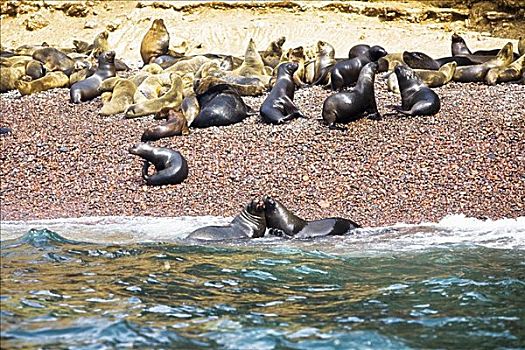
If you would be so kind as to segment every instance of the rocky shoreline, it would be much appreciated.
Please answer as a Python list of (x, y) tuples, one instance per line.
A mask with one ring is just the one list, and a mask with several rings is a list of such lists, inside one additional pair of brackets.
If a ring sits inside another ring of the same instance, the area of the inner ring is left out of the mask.
[[(389, 106), (399, 104), (401, 98), (387, 91), (384, 74), (376, 80), (376, 96), (379, 110), (384, 116), (378, 121), (364, 119), (349, 125), (346, 132), (330, 130), (319, 121), (323, 101), (331, 93), (318, 87), (297, 90), (295, 101), (306, 117), (280, 126), (264, 125), (257, 114), (238, 124), (222, 128), (192, 129), (189, 136), (160, 140), (154, 145), (170, 147), (180, 151), (188, 160), (190, 174), (184, 184), (157, 188), (145, 186), (140, 176), (141, 161), (126, 150), (139, 140), (144, 129), (159, 122), (150, 117), (126, 121), (121, 115), (102, 117), (97, 114), (103, 103), (98, 99), (78, 105), (69, 104), (67, 88), (21, 97), (15, 92), (0, 95), (0, 109), (3, 115), (2, 124), (13, 129), (12, 134), (1, 136), (1, 220), (14, 220), (111, 215), (167, 216), (234, 215), (253, 197), (268, 194), (280, 199), (288, 208), (307, 219), (337, 216), (350, 218), (365, 226), (381, 226), (398, 222), (413, 223), (436, 221), (449, 214), (461, 213), (472, 217), (513, 218), (525, 215), (525, 115), (525, 86), (511, 83), (491, 87), (481, 84), (451, 84), (435, 89), (442, 99), (442, 110), (434, 117), (405, 118), (393, 113)], [(257, 111), (265, 96), (244, 99)]]

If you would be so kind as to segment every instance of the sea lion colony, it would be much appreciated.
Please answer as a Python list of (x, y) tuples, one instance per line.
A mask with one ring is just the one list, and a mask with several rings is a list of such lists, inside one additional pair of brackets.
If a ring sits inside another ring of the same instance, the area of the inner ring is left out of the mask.
[[(266, 50), (258, 52), (254, 41), (250, 40), (244, 58), (215, 54), (191, 56), (169, 48), (169, 34), (162, 20), (157, 19), (142, 40), (140, 50), (144, 65), (140, 71), (126, 78), (117, 75), (117, 71), (129, 69), (110, 50), (107, 31), (99, 34), (91, 45), (75, 40), (72, 48), (51, 48), (46, 44), (31, 46), (27, 45), (13, 50), (1, 50), (1, 92), (17, 89), (24, 95), (59, 87), (70, 87), (71, 102), (78, 103), (100, 95), (104, 104), (100, 112), (101, 116), (122, 113), (128, 118), (154, 114), (157, 119), (168, 119), (165, 123), (144, 131), (141, 141), (145, 142), (178, 135), (187, 135), (190, 127), (202, 127), (226, 125), (239, 122), (254, 112), (245, 105), (241, 97), (260, 95), (269, 89), (270, 93), (261, 107), (260, 115), (264, 122), (279, 124), (303, 115), (293, 103), (293, 93), (295, 89), (319, 83), (338, 92), (325, 99), (322, 116), (325, 123), (332, 128), (366, 116), (372, 119), (380, 118), (376, 105), (373, 86), (376, 72), (392, 71), (387, 81), (390, 89), (401, 93), (401, 107), (395, 107), (393, 113), (412, 115), (436, 114), (440, 107), (439, 96), (429, 88), (443, 85), (450, 81), (485, 81), (490, 85), (506, 81), (525, 80), (523, 40), (520, 40), (519, 54), (514, 53), (511, 42), (502, 49), (472, 53), (462, 38), (454, 34), (452, 38), (452, 56), (435, 60), (421, 52), (388, 53), (381, 46), (356, 45), (351, 48), (347, 59), (336, 59), (333, 47), (328, 43), (321, 41), (312, 46), (283, 49), (285, 37), (272, 42)], [(185, 161), (180, 153), (143, 144), (129, 151), (144, 158), (143, 177), (148, 185), (181, 183), (189, 172)], [(167, 161), (155, 158), (157, 153), (171, 159), (177, 159), (175, 166)], [(149, 175), (148, 170), (152, 163), (158, 174)], [(355, 85), (350, 91), (343, 89)]]

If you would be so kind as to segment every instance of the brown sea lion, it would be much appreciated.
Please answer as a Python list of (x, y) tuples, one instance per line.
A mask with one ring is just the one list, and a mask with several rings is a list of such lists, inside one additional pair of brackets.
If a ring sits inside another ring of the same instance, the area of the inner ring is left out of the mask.
[[(304, 80), (305, 76), (305, 62), (306, 58), (304, 52), (304, 47), (300, 46), (289, 50), (282, 55), (280, 64), (287, 62), (297, 63), (298, 67), (293, 76), (293, 80), (296, 86), (301, 88), (307, 86)], [(269, 85), (273, 86), (276, 80), (278, 71), (278, 67), (275, 68)]]
[(378, 59), (378, 72), (383, 72), (392, 71), (396, 66), (402, 64), (406, 64), (403, 60), (403, 53), (390, 53), (385, 56)]
[(184, 97), (181, 106), (182, 113), (186, 122), (186, 126), (190, 126), (200, 113), (200, 107), (197, 96), (194, 94), (195, 95), (191, 95)]
[(210, 61), (210, 59), (204, 56), (200, 55), (194, 57), (182, 60), (179, 61), (166, 69), (165, 68), (165, 72), (176, 72), (181, 75), (188, 73), (196, 73), (202, 65)]
[(503, 82), (516, 81), (521, 79), (523, 73), (525, 73), (525, 54), (520, 57), (520, 58), (509, 65), (500, 67), (491, 68), (486, 74), (485, 79), (488, 85), (495, 85), (499, 82)]
[(37, 49), (32, 55), (33, 59), (37, 60), (43, 63), (46, 71), (57, 71), (59, 70), (69, 76), (75, 69), (75, 61), (68, 56), (64, 53), (52, 47)]
[[(148, 186), (157, 186), (173, 184), (179, 184), (187, 178), (188, 174), (188, 167), (186, 159), (179, 152), (167, 148), (157, 147), (153, 147), (146, 143), (140, 143), (133, 146), (129, 149), (129, 153), (139, 156), (144, 159), (144, 163), (142, 171), (142, 176)], [(152, 164), (157, 172), (149, 176), (148, 171)]]
[(239, 239), (256, 238), (263, 237), (266, 230), (266, 223), (264, 207), (264, 203), (257, 199), (253, 199), (227, 226), (208, 226), (200, 228), (194, 231), (187, 236), (187, 239), (203, 241), (237, 240)]
[(343, 235), (351, 233), (355, 229), (360, 227), (360, 225), (351, 220), (337, 217), (311, 221), (307, 221), (299, 217), (288, 210), (285, 206), (275, 199), (269, 196), (263, 197), (264, 207), (264, 214), (266, 221), (266, 225), (270, 234), (282, 236), (283, 235), (290, 237), (301, 239), (337, 235)]
[(124, 112), (128, 107), (134, 103), (133, 97), (137, 87), (132, 81), (118, 77), (113, 77), (103, 81), (99, 87), (99, 91), (100, 93), (111, 91), (112, 93), (110, 99), (104, 102), (103, 106), (99, 112), (100, 115), (112, 115)]
[(176, 73), (171, 73), (171, 88), (165, 94), (160, 97), (144, 101), (131, 105), (126, 109), (125, 114), (126, 118), (134, 118), (157, 113), (163, 108), (167, 107), (176, 108), (180, 107), (183, 97), (183, 87), (182, 81)]
[(479, 82), (484, 81), (486, 75), (488, 71), (492, 68), (497, 67), (501, 67), (509, 65), (513, 60), (513, 46), (511, 42), (509, 42), (500, 50), (497, 56), (493, 59), (482, 64), (468, 66), (458, 67), (455, 69), (453, 80), (459, 82)]
[(31, 81), (27, 82), (20, 80), (15, 83), (16, 87), (21, 94), (22, 95), (27, 95), (40, 92), (49, 90), (53, 88), (58, 88), (67, 87), (69, 84), (69, 77), (60, 71), (55, 71), (53, 72), (49, 72), (41, 78)]
[(164, 124), (148, 128), (144, 132), (141, 137), (141, 142), (156, 141), (162, 138), (184, 135), (189, 135), (189, 130), (187, 122), (185, 118), (181, 113), (176, 111), (172, 108), (164, 108), (158, 112), (159, 116), (155, 115), (155, 119), (168, 119)]
[(87, 78), (72, 85), (70, 89), (70, 101), (73, 103), (78, 103), (90, 100), (100, 95), (100, 93), (98, 89), (103, 81), (116, 75), (116, 71), (114, 62), (115, 54), (114, 50), (102, 53), (98, 57), (98, 64), (96, 72)]
[(327, 84), (329, 78), (329, 74), (333, 66), (336, 62), (335, 57), (335, 50), (332, 45), (326, 42), (322, 41), (318, 41), (317, 46), (317, 53), (316, 58), (314, 62), (314, 75), (311, 80), (307, 76), (306, 80), (313, 85), (323, 85)]
[(265, 65), (270, 67), (275, 68), (278, 64), (283, 52), (282, 46), (287, 39), (283, 36), (270, 43), (266, 50), (259, 52), (263, 61)]
[(259, 96), (263, 94), (266, 90), (265, 86), (259, 79), (255, 78), (251, 78), (243, 77), (232, 75), (223, 75), (220, 77), (212, 76), (208, 76), (204, 78), (198, 79), (198, 83), (194, 83), (194, 90), (197, 94), (202, 93), (211, 87), (216, 85), (223, 84), (228, 85), (235, 90), (242, 96)]
[(440, 98), (434, 91), (424, 84), (411, 68), (405, 65), (398, 65), (394, 70), (398, 80), (402, 101), (402, 108), (396, 107), (397, 111), (405, 115), (413, 116), (424, 115), (433, 115), (438, 113), (440, 109)]
[(145, 35), (141, 43), (140, 52), (143, 61), (145, 65), (149, 63), (154, 58), (168, 53), (170, 36), (168, 31), (164, 23), (163, 19), (155, 19), (153, 22), (151, 27)]

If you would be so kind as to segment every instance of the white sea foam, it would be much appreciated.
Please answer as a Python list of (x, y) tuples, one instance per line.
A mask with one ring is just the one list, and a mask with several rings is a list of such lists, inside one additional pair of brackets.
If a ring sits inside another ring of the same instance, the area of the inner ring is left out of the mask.
[[(249, 241), (255, 245), (286, 246), (318, 250), (328, 253), (373, 254), (385, 252), (408, 251), (455, 246), (460, 245), (507, 249), (516, 249), (525, 250), (525, 216), (514, 219), (482, 220), (461, 215), (448, 215), (436, 223), (407, 224), (399, 223), (391, 226), (359, 229), (355, 235), (307, 241), (287, 240), (272, 238), (265, 238)], [(0, 228), (0, 240), (17, 238), (31, 229), (49, 229), (69, 239), (88, 242), (110, 243), (170, 242), (185, 238), (189, 233), (198, 228), (209, 225), (225, 225), (232, 219), (213, 216), (192, 217), (90, 217), (25, 221), (2, 221)]]

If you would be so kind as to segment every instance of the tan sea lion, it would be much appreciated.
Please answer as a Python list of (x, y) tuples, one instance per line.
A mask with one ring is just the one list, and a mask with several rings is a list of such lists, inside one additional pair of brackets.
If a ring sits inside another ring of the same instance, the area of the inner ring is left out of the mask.
[[(442, 86), (446, 84), (452, 80), (457, 64), (456, 62), (449, 62), (440, 67), (439, 71), (431, 70), (425, 70), (415, 69), (414, 71), (417, 76), (429, 87), (433, 88)], [(387, 83), (389, 91), (399, 93), (399, 87), (397, 81), (397, 76), (393, 72), (389, 74)]]
[(263, 94), (266, 90), (266, 85), (256, 78), (250, 78), (231, 75), (226, 74), (220, 77), (212, 76), (208, 76), (204, 78), (198, 80), (198, 82), (194, 83), (194, 90), (197, 94), (204, 93), (208, 89), (213, 86), (221, 84), (225, 84), (236, 90), (239, 95), (244, 96), (258, 96)]
[(69, 84), (69, 77), (60, 71), (56, 71), (52, 72), (49, 72), (42, 78), (27, 82), (20, 80), (16, 83), (16, 87), (21, 94), (22, 95), (27, 95), (40, 92), (49, 90), (54, 88), (58, 88), (67, 87)]
[(317, 53), (316, 58), (314, 62), (314, 77), (306, 77), (307, 82), (313, 85), (317, 85), (319, 84), (323, 85), (327, 84), (329, 76), (330, 70), (336, 62), (335, 57), (335, 50), (332, 45), (326, 42), (322, 41), (318, 41), (317, 46)]
[(96, 36), (93, 42), (90, 56), (96, 58), (102, 53), (106, 51), (111, 51), (108, 40), (109, 35), (109, 31), (103, 31)]
[(525, 54), (518, 59), (509, 65), (507, 66), (491, 68), (486, 74), (485, 79), (488, 85), (495, 85), (499, 82), (503, 82), (516, 81), (520, 79), (525, 71)]
[(190, 126), (200, 112), (200, 106), (196, 95), (195, 94), (184, 97), (181, 106), (182, 113), (186, 121), (186, 126)]
[(45, 48), (49, 48), (49, 43), (48, 45), (45, 41), (40, 45), (23, 45), (15, 49), (14, 52), (18, 55), (32, 56), (33, 55), (35, 51)]
[(23, 63), (24, 65), (33, 60), (31, 56), (22, 56), (16, 55), (18, 56), (6, 57), (1, 57), (0, 60), (0, 66), (3, 67), (10, 67), (18, 63)]
[(167, 107), (176, 108), (180, 107), (183, 97), (183, 87), (182, 81), (176, 73), (171, 73), (171, 87), (169, 91), (161, 97), (133, 104), (125, 110), (126, 118), (134, 118), (151, 114), (154, 114), (158, 112), (163, 108)]
[(59, 70), (68, 75), (72, 74), (75, 69), (75, 60), (72, 59), (64, 53), (52, 47), (37, 49), (32, 55), (33, 59), (37, 60), (43, 63), (46, 71), (57, 71)]
[(269, 67), (274, 68), (278, 65), (283, 52), (282, 46), (287, 39), (283, 36), (270, 43), (266, 50), (259, 52), (264, 64)]
[(458, 67), (456, 69), (453, 77), (454, 81), (461, 82), (480, 82), (484, 80), (487, 73), (491, 68), (498, 67), (508, 66), (512, 62), (513, 58), (513, 46), (511, 42), (508, 42), (499, 52), (495, 58), (488, 61), (482, 64)]
[(157, 98), (163, 95), (172, 88), (172, 79), (171, 75), (177, 73), (162, 73), (160, 74), (150, 75), (145, 78), (138, 86), (136, 91), (134, 95), (134, 103), (140, 103), (149, 100)]
[(164, 23), (163, 19), (155, 19), (153, 22), (151, 27), (145, 35), (141, 43), (140, 52), (144, 64), (148, 64), (154, 58), (168, 53), (169, 43), (170, 37), (167, 29)]
[(266, 85), (271, 77), (267, 73), (265, 66), (260, 54), (256, 49), (255, 43), (253, 39), (250, 39), (248, 46), (245, 53), (244, 60), (240, 67), (232, 71), (234, 74), (246, 77), (255, 77), (260, 78)]
[(124, 112), (128, 107), (134, 103), (134, 94), (137, 88), (137, 87), (132, 81), (118, 77), (113, 77), (102, 82), (99, 88), (99, 92), (106, 92), (111, 91), (112, 93), (109, 100), (105, 101), (103, 106), (99, 112), (100, 115), (112, 115)]
[(181, 75), (191, 72), (192, 73), (196, 73), (203, 64), (210, 61), (210, 59), (204, 56), (200, 55), (187, 59), (181, 60), (169, 67), (165, 69), (165, 72), (176, 72)]
[(403, 59), (403, 53), (390, 53), (385, 56), (378, 59), (378, 72), (383, 72), (392, 71), (396, 66), (401, 64), (405, 64), (405, 63)]
[(22, 61), (12, 65), (8, 67), (0, 66), (0, 91), (1, 93), (16, 89), (16, 84), (25, 74), (25, 70), (26, 62)]

